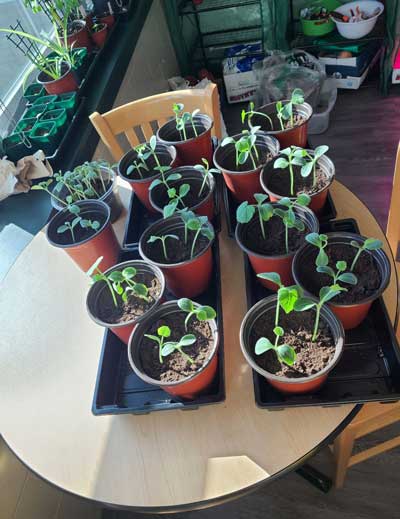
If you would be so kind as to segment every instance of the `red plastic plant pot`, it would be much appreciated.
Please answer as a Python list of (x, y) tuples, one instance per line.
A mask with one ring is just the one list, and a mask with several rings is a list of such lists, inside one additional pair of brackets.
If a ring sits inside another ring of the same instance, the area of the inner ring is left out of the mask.
[(104, 292), (109, 290), (105, 282), (101, 281), (94, 283), (87, 294), (86, 305), (88, 313), (92, 320), (99, 325), (109, 329), (123, 341), (127, 346), (132, 332), (137, 324), (151, 316), (162, 302), (165, 292), (165, 279), (161, 270), (157, 267), (140, 260), (131, 260), (126, 262), (118, 263), (104, 271), (103, 266), (103, 261), (99, 266), (100, 270), (106, 275), (116, 270), (122, 270), (127, 267), (134, 267), (138, 274), (145, 273), (154, 275), (160, 283), (161, 289), (159, 297), (151, 308), (144, 314), (136, 318), (123, 323), (109, 323), (102, 320), (99, 316), (100, 312), (99, 310)]
[[(201, 164), (203, 158), (207, 160), (212, 165), (213, 151), (211, 133), (213, 122), (209, 116), (204, 114), (197, 114), (194, 118), (194, 122), (198, 135), (197, 137), (194, 136), (185, 140), (181, 140), (181, 136), (179, 132), (176, 128), (176, 124), (175, 119), (169, 121), (159, 128), (157, 132), (157, 139), (164, 144), (176, 147), (178, 159), (181, 165), (190, 165)], [(192, 125), (188, 122), (185, 128), (189, 135), (193, 135)]]
[[(46, 236), (51, 245), (63, 249), (80, 268), (86, 272), (100, 256), (103, 256), (102, 268), (107, 269), (116, 264), (120, 251), (120, 246), (110, 222), (110, 209), (108, 205), (103, 202), (96, 200), (87, 200), (74, 203), (81, 209), (79, 215), (83, 218), (101, 222), (100, 228), (91, 235), (85, 238), (81, 241), (72, 241), (71, 233), (67, 231), (61, 234), (57, 232), (58, 228), (66, 222), (72, 222), (77, 215), (69, 213), (68, 208), (63, 209), (54, 216), (49, 223), (46, 230)], [(76, 233), (79, 226), (75, 226)]]
[[(279, 256), (269, 256), (258, 253), (248, 248), (245, 242), (246, 227), (251, 226), (254, 228), (259, 225), (258, 217), (256, 216), (247, 224), (238, 223), (236, 227), (235, 236), (237, 242), (241, 249), (246, 253), (254, 271), (257, 274), (268, 272), (277, 272), (280, 276), (283, 284), (287, 286), (293, 284), (292, 265), (296, 252)], [(295, 214), (303, 221), (309, 233), (319, 231), (319, 223), (313, 212), (307, 208), (301, 207), (295, 207)], [(270, 290), (277, 291), (278, 287), (277, 285), (267, 280), (259, 278), (258, 281), (264, 286)], [(273, 206), (280, 206), (274, 202)]]
[[(324, 155), (318, 160), (318, 167), (324, 172), (328, 181), (326, 186), (317, 193), (310, 195), (311, 199), (310, 205), (308, 206), (312, 211), (318, 215), (321, 212), (325, 205), (329, 189), (334, 179), (335, 173), (335, 167), (330, 158)], [(262, 189), (268, 194), (271, 201), (273, 202), (278, 201), (283, 197), (289, 197), (293, 202), (296, 198), (282, 192), (278, 193), (271, 190), (270, 185), (271, 180), (275, 175), (279, 174), (283, 171), (279, 169), (274, 169), (273, 162), (275, 161), (272, 161), (264, 167), (261, 173), (260, 178)], [(294, 165), (294, 174), (300, 176), (300, 167)], [(314, 155), (314, 150), (306, 150), (310, 155)], [(289, 169), (286, 174), (289, 175)]]
[[(388, 258), (382, 248), (374, 251), (365, 251), (361, 254), (370, 254), (374, 259), (380, 273), (381, 280), (379, 288), (371, 295), (355, 303), (345, 304), (335, 303), (335, 300), (329, 303), (329, 306), (342, 323), (345, 330), (352, 329), (358, 326), (365, 319), (374, 300), (380, 297), (389, 284), (391, 273), (391, 266)], [(314, 264), (318, 251), (315, 247), (308, 243), (297, 252), (294, 259), (292, 268), (293, 274), (296, 284), (300, 285), (305, 291), (312, 294), (312, 290), (305, 280), (302, 267), (306, 262)], [(356, 241), (361, 244), (366, 239), (358, 234), (343, 232), (336, 233), (327, 233), (329, 245), (342, 244), (346, 244), (350, 245), (350, 241)], [(316, 276), (321, 275), (316, 272)]]
[(93, 18), (93, 13), (88, 13), (85, 18), (86, 26), (87, 30), (90, 31), (91, 31), (92, 28), (94, 23)]
[[(69, 25), (68, 29), (75, 31), (67, 35), (67, 45), (69, 49), (72, 45), (74, 49), (75, 48), (87, 48), (88, 53), (90, 53), (93, 47), (89, 32), (85, 20), (75, 20)], [(61, 43), (64, 44), (64, 38), (60, 36)]]
[(61, 94), (78, 90), (79, 86), (76, 79), (74, 74), (69, 64), (63, 62), (62, 68), (63, 74), (60, 78), (55, 80), (51, 78), (46, 74), (41, 71), (37, 77), (37, 82), (41, 84), (45, 89), (48, 94)]
[[(239, 171), (235, 170), (236, 166), (236, 151), (233, 144), (229, 144), (223, 147), (219, 145), (214, 154), (214, 163), (217, 168), (221, 170), (226, 184), (237, 200), (242, 201), (246, 200), (250, 203), (254, 203), (254, 193), (261, 193), (260, 173), (265, 163), (260, 164), (256, 169), (252, 169), (245, 171)], [(275, 157), (279, 152), (279, 142), (273, 137), (267, 135), (263, 132), (257, 133), (256, 146), (259, 154), (269, 152)], [(241, 133), (232, 137), (236, 140), (240, 139)]]
[[(257, 112), (266, 113), (272, 120), (275, 129), (271, 131), (271, 126), (267, 118), (255, 114), (251, 119), (252, 126), (261, 126), (261, 130), (277, 138), (280, 143), (281, 150), (291, 146), (296, 146), (305, 148), (307, 143), (308, 127), (308, 123), (313, 113), (313, 109), (307, 102), (300, 105), (294, 105), (294, 113), (303, 117), (304, 121), (302, 124), (286, 130), (276, 130), (275, 128), (280, 128), (280, 124), (276, 114), (276, 101), (263, 106), (257, 109)], [(289, 102), (286, 100), (281, 101), (284, 103)]]
[(128, 356), (131, 367), (138, 377), (145, 382), (159, 387), (170, 394), (179, 398), (192, 400), (200, 393), (207, 389), (215, 377), (218, 365), (218, 354), (219, 334), (217, 325), (215, 320), (209, 321), (214, 337), (214, 347), (209, 357), (204, 363), (202, 368), (189, 377), (183, 379), (172, 384), (151, 378), (144, 372), (140, 354), (141, 345), (144, 334), (148, 332), (151, 323), (166, 316), (180, 311), (176, 301), (171, 301), (161, 305), (150, 315), (136, 326), (130, 338), (128, 346)]
[(270, 312), (275, 313), (277, 301), (277, 295), (272, 295), (256, 303), (246, 314), (242, 322), (240, 330), (240, 343), (243, 355), (250, 366), (258, 373), (267, 379), (270, 384), (283, 393), (300, 394), (313, 392), (319, 389), (327, 379), (329, 373), (336, 365), (340, 359), (343, 352), (344, 342), (344, 333), (343, 326), (330, 309), (325, 304), (321, 310), (321, 318), (329, 327), (333, 336), (336, 348), (335, 353), (329, 364), (324, 369), (309, 377), (292, 378), (275, 375), (267, 371), (257, 364), (254, 352), (255, 343), (259, 338), (254, 339), (253, 329), (257, 321)]
[[(170, 171), (169, 174), (179, 174), (183, 177), (176, 181), (169, 182), (170, 187), (178, 189), (182, 184), (189, 183), (192, 189), (195, 193), (199, 192), (203, 183), (203, 177), (201, 172), (192, 166), (181, 166)], [(209, 190), (207, 196), (199, 202), (189, 206), (188, 209), (201, 216), (207, 216), (211, 222), (214, 216), (214, 202), (215, 180), (212, 175), (207, 177), (206, 186)], [(149, 198), (153, 209), (162, 214), (163, 212), (163, 207), (169, 203), (168, 194), (165, 185), (159, 184), (150, 191)], [(181, 203), (177, 207), (182, 208)]]
[(166, 234), (173, 234), (179, 230), (184, 230), (184, 224), (179, 216), (173, 216), (165, 219), (158, 220), (147, 228), (142, 235), (139, 242), (139, 252), (142, 258), (147, 261), (158, 266), (163, 272), (165, 276), (168, 288), (175, 296), (192, 298), (204, 292), (207, 288), (211, 279), (213, 264), (212, 251), (211, 247), (212, 241), (208, 243), (207, 247), (192, 258), (176, 263), (169, 264), (156, 262), (152, 259), (150, 246), (147, 242), (151, 235), (162, 236)]
[(97, 16), (99, 23), (104, 23), (107, 25), (108, 29), (111, 29), (115, 23), (115, 16), (112, 14), (107, 14), (105, 15)]
[(102, 24), (96, 24), (96, 31), (91, 32), (91, 37), (96, 47), (101, 48), (103, 47), (105, 42), (107, 38), (108, 28), (106, 24), (104, 23), (100, 23)]
[[(127, 171), (128, 167), (137, 159), (137, 153), (135, 149), (132, 149), (125, 154), (121, 159), (118, 165), (118, 173), (124, 180), (128, 182), (131, 188), (148, 211), (155, 213), (157, 212), (150, 203), (149, 194), (149, 187), (154, 180), (160, 176), (160, 172), (153, 169), (157, 164), (151, 156), (146, 162), (152, 172), (148, 177), (142, 179), (132, 178), (132, 174), (128, 176)], [(157, 156), (161, 166), (169, 166), (173, 169), (177, 164), (177, 156), (176, 149), (172, 146), (168, 146), (161, 143), (157, 143), (156, 150)]]

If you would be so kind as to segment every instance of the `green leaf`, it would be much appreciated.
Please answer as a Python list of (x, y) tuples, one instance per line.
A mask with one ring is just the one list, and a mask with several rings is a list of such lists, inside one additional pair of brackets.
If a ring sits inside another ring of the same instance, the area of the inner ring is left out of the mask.
[(147, 241), (147, 243), (152, 243), (156, 242), (156, 241), (161, 239), (160, 237), (152, 235), (152, 237), (151, 235)]
[(299, 88), (295, 88), (292, 93), (291, 98), (291, 102), (295, 104), (303, 104), (304, 102), (304, 94), (303, 90)]
[(74, 204), (70, 204), (68, 207), (69, 212), (73, 214), (78, 215), (80, 213), (80, 209), (78, 205)]
[(60, 234), (65, 232), (70, 228), (66, 225), (64, 224), (62, 225), (57, 228), (57, 233), (61, 233)]
[(176, 348), (177, 344), (176, 342), (167, 342), (163, 347), (161, 352), (162, 356), (167, 356), (174, 352)]
[(148, 293), (148, 289), (147, 286), (141, 283), (137, 283), (132, 287), (132, 291), (137, 295), (140, 297), (146, 297)]
[(170, 181), (175, 181), (181, 179), (182, 177), (182, 175), (178, 173), (173, 173), (169, 175), (168, 176), (166, 179), (168, 183)]
[(158, 185), (162, 184), (162, 183), (161, 179), (156, 179), (154, 180), (153, 180), (149, 187), (150, 190), (157, 186)]
[(202, 309), (197, 309), (196, 312), (196, 316), (199, 321), (205, 321), (207, 316), (205, 311)]
[(293, 223), (293, 227), (294, 227), (299, 231), (304, 231), (305, 229), (305, 225), (303, 221), (304, 220), (296, 219), (295, 220)]
[(334, 278), (335, 274), (335, 273), (331, 267), (322, 265), (317, 267), (317, 272), (322, 274), (326, 274)]
[(117, 271), (113, 271), (107, 276), (110, 281), (115, 282), (120, 282), (124, 281), (124, 278), (121, 272)]
[(190, 189), (190, 185), (188, 184), (182, 184), (179, 188), (179, 196), (183, 198), (184, 197), (189, 193)]
[(98, 267), (102, 261), (103, 260), (103, 256), (100, 256), (87, 271), (86, 273), (88, 276), (92, 276), (92, 275)]
[(163, 217), (164, 219), (169, 217), (173, 215), (175, 212), (179, 203), (179, 200), (175, 200), (171, 202), (168, 205), (164, 206), (163, 211)]
[(273, 215), (274, 213), (274, 209), (272, 205), (268, 203), (266, 204), (260, 205), (258, 209), (260, 214), (263, 221), (269, 221)]
[(357, 276), (352, 273), (348, 272), (349, 273), (345, 273), (341, 274), (338, 278), (338, 281), (342, 281), (341, 282), (353, 285), (356, 285), (358, 281)]
[(176, 192), (177, 194), (176, 188), (170, 188), (167, 190), (167, 194), (170, 199), (172, 199), (176, 197)]
[(323, 155), (329, 150), (329, 146), (325, 145), (321, 145), (317, 147), (314, 152), (314, 157), (318, 159), (319, 158)]
[(308, 177), (311, 173), (313, 169), (313, 164), (312, 162), (308, 162), (302, 166), (301, 169), (301, 176), (304, 178)]
[(305, 207), (309, 205), (311, 201), (311, 197), (307, 194), (305, 193), (301, 193), (297, 198), (295, 202), (299, 205), (303, 207)]
[(305, 238), (307, 242), (317, 247), (319, 247), (321, 244), (320, 235), (317, 233), (309, 233)]
[(372, 238), (367, 238), (364, 243), (363, 246), (366, 250), (376, 250), (382, 248), (383, 244), (381, 240)]
[(290, 198), (286, 197), (284, 197), (279, 200), (279, 204), (285, 206), (285, 207), (289, 207), (291, 206), (291, 202)]
[(327, 255), (323, 249), (321, 248), (319, 251), (319, 252), (316, 259), (316, 264), (318, 267), (323, 266), (327, 266), (329, 262), (329, 259)]
[[(303, 158), (307, 156), (307, 152), (305, 149), (301, 148), (295, 148), (293, 152), (293, 156), (297, 158)], [(295, 147), (292, 147), (292, 151), (293, 149)]]
[(261, 273), (257, 274), (257, 277), (261, 278), (259, 279), (264, 279), (270, 281), (275, 284), (281, 287), (283, 286), (281, 280), (280, 276), (278, 273), (274, 272), (267, 272), (265, 273)]
[(274, 334), (279, 337), (282, 337), (284, 335), (284, 331), (282, 327), (278, 326), (276, 326), (273, 330)]
[(96, 221), (93, 221), (92, 224), (92, 229), (97, 230), (100, 228), (100, 222)]
[(124, 292), (123, 288), (120, 284), (115, 282), (114, 284), (113, 282), (113, 288), (115, 292), (119, 295), (122, 295)]
[(283, 157), (279, 157), (279, 158), (275, 160), (274, 165), (274, 169), (285, 169), (289, 166), (289, 162), (284, 158)]
[(216, 311), (211, 306), (205, 305), (203, 306), (201, 306), (200, 309), (203, 313), (204, 311), (205, 318), (203, 319), (200, 318), (198, 314), (197, 316), (200, 321), (205, 320), (203, 321), (208, 320), (215, 319), (216, 315)]
[(296, 358), (296, 354), (294, 349), (290, 346), (286, 344), (281, 344), (283, 345), (279, 345), (276, 349), (278, 357), (279, 360), (289, 366), (292, 366), (295, 362)]
[(191, 334), (186, 334), (188, 335), (185, 335), (180, 339), (179, 344), (181, 346), (187, 346), (191, 345), (196, 342), (196, 338), (195, 335)]
[(255, 213), (255, 208), (253, 205), (249, 205), (248, 201), (243, 201), (238, 207), (236, 213), (236, 218), (238, 222), (243, 224), (246, 223), (250, 222)]
[(123, 292), (121, 297), (122, 297), (123, 302), (126, 303), (128, 300), (128, 296), (127, 292)]
[(210, 227), (212, 226), (205, 226), (207, 227), (203, 227), (200, 233), (211, 241), (215, 236), (214, 230)]
[(182, 298), (177, 301), (177, 303), (179, 308), (184, 311), (189, 313), (193, 311), (194, 311), (195, 307), (193, 303), (194, 302), (187, 298)]
[(256, 193), (253, 195), (258, 204), (262, 204), (266, 199), (267, 201), (268, 195), (260, 193)]
[(293, 288), (287, 288), (283, 287), (278, 290), (278, 302), (287, 315), (294, 309), (294, 306), (299, 296), (297, 289)]
[(332, 287), (337, 287), (337, 285), (333, 285), (330, 287), (322, 287), (319, 292), (320, 303), (325, 303), (329, 301), (338, 295), (342, 290), (334, 288)]
[(308, 310), (315, 306), (316, 306), (316, 304), (312, 299), (305, 297), (300, 297), (296, 302), (294, 308), (294, 310), (300, 312)]
[(361, 247), (361, 246), (357, 241), (353, 240), (351, 240), (350, 243), (350, 245), (358, 249), (362, 248)]
[(229, 144), (235, 144), (235, 140), (231, 137), (227, 137), (223, 139), (221, 143), (221, 147), (223, 147)]
[(242, 165), (247, 161), (248, 156), (248, 152), (246, 151), (244, 152), (240, 152), (238, 158), (238, 163)]
[(193, 230), (191, 231), (196, 231), (200, 229), (202, 224), (201, 225), (201, 221), (196, 217), (197, 218), (193, 218), (188, 221), (187, 224), (188, 229)]
[(144, 334), (144, 337), (146, 337), (158, 343), (160, 343), (160, 341), (159, 337), (149, 334)]
[(262, 337), (257, 340), (257, 341), (255, 345), (255, 353), (256, 355), (260, 355), (264, 353), (269, 350), (274, 349), (274, 346), (269, 339)]
[(166, 338), (170, 337), (171, 333), (171, 329), (168, 326), (164, 325), (157, 329), (157, 333), (160, 337), (164, 337)]
[(302, 167), (305, 164), (305, 160), (302, 158), (294, 157), (291, 162), (292, 162), (293, 165)]
[(347, 262), (342, 260), (336, 262), (336, 269), (339, 271), (344, 272), (346, 270), (347, 266)]
[(154, 135), (150, 138), (149, 143), (149, 145), (152, 150), (155, 151), (157, 144), (157, 140), (155, 135)]

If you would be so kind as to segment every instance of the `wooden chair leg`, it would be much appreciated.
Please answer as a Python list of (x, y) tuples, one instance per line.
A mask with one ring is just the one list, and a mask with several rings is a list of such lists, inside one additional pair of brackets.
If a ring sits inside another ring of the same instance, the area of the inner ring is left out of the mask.
[(353, 431), (348, 428), (343, 431), (334, 441), (334, 454), (336, 461), (336, 471), (334, 481), (335, 488), (342, 488), (343, 486), (347, 471), (349, 462), (352, 452), (354, 444), (355, 439), (355, 435)]

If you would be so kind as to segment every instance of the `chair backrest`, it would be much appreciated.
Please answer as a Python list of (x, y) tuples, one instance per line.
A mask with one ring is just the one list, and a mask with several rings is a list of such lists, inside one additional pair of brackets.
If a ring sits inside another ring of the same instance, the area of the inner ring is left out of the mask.
[(172, 107), (173, 103), (183, 103), (186, 111), (192, 112), (197, 108), (203, 113), (208, 114), (214, 121), (212, 134), (221, 139), (221, 117), (217, 84), (210, 84), (204, 89), (187, 89), (163, 93), (134, 101), (113, 109), (107, 113), (101, 114), (95, 112), (90, 115), (90, 119), (103, 142), (107, 147), (116, 161), (120, 160), (124, 152), (118, 141), (116, 136), (124, 133), (129, 143), (132, 147), (141, 143), (134, 127), (140, 127), (145, 139), (148, 140), (154, 132), (150, 123), (156, 122), (159, 128), (173, 116)]
[[(389, 211), (386, 235), (394, 257), (397, 273), (397, 278), (400, 279), (400, 144), (399, 142), (397, 153), (394, 173), (392, 190), (391, 201)], [(400, 341), (400, 326), (399, 322), (396, 322), (397, 328), (397, 335)]]

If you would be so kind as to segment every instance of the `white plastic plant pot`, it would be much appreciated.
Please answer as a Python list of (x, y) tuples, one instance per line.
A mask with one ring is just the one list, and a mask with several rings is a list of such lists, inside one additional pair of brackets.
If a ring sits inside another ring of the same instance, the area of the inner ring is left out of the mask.
[(332, 18), (336, 25), (339, 32), (344, 38), (351, 39), (359, 39), (369, 34), (374, 28), (378, 18), (384, 12), (384, 6), (381, 2), (373, 0), (360, 0), (347, 3), (336, 9), (335, 11), (343, 15), (351, 16), (351, 10), (355, 11), (357, 7), (362, 11), (368, 14), (372, 14), (375, 10), (379, 8), (379, 13), (369, 19), (356, 22), (343, 22), (332, 17)]

